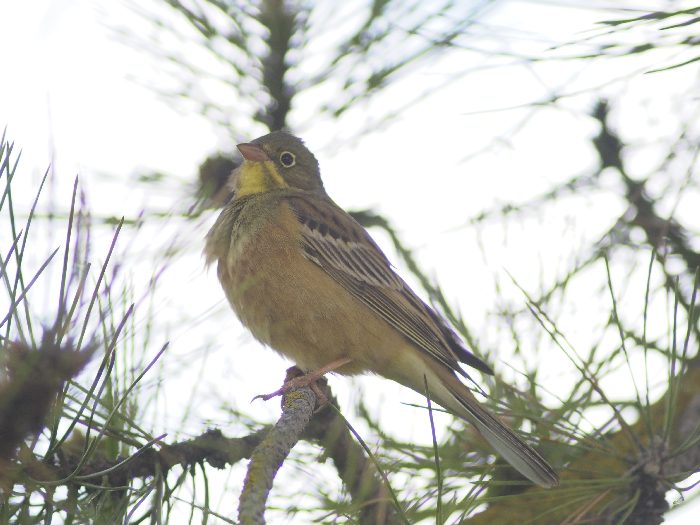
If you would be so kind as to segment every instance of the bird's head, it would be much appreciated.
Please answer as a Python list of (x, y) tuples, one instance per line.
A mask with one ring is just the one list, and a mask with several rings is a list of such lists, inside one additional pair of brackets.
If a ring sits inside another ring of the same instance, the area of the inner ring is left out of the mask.
[(315, 192), (324, 192), (318, 162), (314, 156), (306, 147), (300, 139), (289, 133), (282, 131), (276, 131), (247, 143), (236, 145), (245, 160), (236, 175), (235, 192), (237, 197), (269, 191), (278, 188), (292, 188)]

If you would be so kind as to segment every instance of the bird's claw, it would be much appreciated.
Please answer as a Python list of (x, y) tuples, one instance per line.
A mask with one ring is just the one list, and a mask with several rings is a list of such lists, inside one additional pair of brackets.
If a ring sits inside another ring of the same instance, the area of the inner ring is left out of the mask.
[(320, 400), (326, 397), (317, 385), (318, 377), (314, 374), (306, 374), (288, 380), (277, 390), (268, 394), (260, 394), (253, 397), (251, 402), (260, 399), (267, 401), (274, 398), (274, 397), (283, 396), (292, 390), (299, 388), (308, 387), (312, 389), (312, 390)]
[(287, 376), (284, 383), (280, 389), (269, 394), (259, 395), (255, 396), (251, 401), (262, 399), (266, 401), (278, 396), (283, 396), (291, 390), (296, 388), (307, 387), (311, 388), (317, 398), (317, 411), (329, 404), (329, 400), (322, 390), (318, 387), (318, 381), (323, 379), (325, 374), (336, 370), (352, 361), (350, 358), (345, 357), (336, 360), (321, 368), (308, 372), (305, 375), (298, 367), (292, 367), (287, 370)]

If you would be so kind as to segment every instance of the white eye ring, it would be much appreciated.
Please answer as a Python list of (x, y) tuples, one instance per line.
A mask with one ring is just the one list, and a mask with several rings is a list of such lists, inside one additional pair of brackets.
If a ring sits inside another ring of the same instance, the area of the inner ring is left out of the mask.
[(288, 151), (283, 151), (280, 155), (279, 159), (281, 164), (286, 168), (289, 168), (295, 165), (296, 161), (296, 156), (292, 153)]

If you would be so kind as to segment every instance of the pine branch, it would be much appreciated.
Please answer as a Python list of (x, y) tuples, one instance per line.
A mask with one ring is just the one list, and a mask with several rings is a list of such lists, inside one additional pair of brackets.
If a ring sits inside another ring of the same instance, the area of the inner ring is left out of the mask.
[[(268, 496), (273, 484), (274, 479), (279, 469), (291, 450), (300, 438), (301, 434), (311, 418), (317, 403), (317, 398), (311, 387), (305, 386), (290, 391), (283, 396), (282, 415), (276, 424), (272, 427), (263, 440), (255, 449), (251, 457), (239, 502), (239, 520), (242, 525), (261, 525), (265, 523), (264, 516)], [(290, 380), (297, 374), (298, 369), (293, 367), (288, 370), (286, 381)]]
[[(34, 480), (65, 485), (74, 491), (83, 486), (91, 487), (98, 481), (105, 487), (126, 487), (135, 479), (167, 475), (174, 467), (181, 466), (185, 471), (204, 462), (219, 470), (251, 457), (244, 493), (241, 497), (241, 523), (262, 523), (259, 519), (277, 470), (295, 443), (301, 439), (319, 444), (325, 451), (324, 456), (331, 459), (350, 495), (354, 506), (358, 509), (359, 523), (365, 525), (393, 525), (399, 522), (380, 477), (362, 448), (353, 438), (342, 419), (335, 410), (325, 409), (313, 414), (317, 398), (309, 388), (291, 390), (284, 398), (282, 417), (274, 427), (266, 427), (242, 437), (226, 437), (219, 430), (211, 429), (192, 439), (170, 444), (162, 443), (163, 437), (153, 440), (127, 458), (108, 459), (96, 453), (76, 472), (85, 449), (84, 435), (78, 431), (58, 450), (56, 463), (47, 463), (25, 448), (14, 463), (7, 462), (5, 471), (13, 476), (3, 478), (3, 487), (10, 491), (13, 483), (24, 483), (28, 476)], [(330, 403), (338, 405), (328, 386), (324, 384), (323, 391)]]
[(7, 343), (0, 346), (0, 354), (3, 360), (4, 373), (0, 377), (5, 376), (0, 383), (0, 451), (0, 489), (9, 492), (16, 479), (16, 470), (11, 466), (20, 446), (25, 439), (32, 438), (39, 434), (44, 427), (50, 410), (57, 396), (61, 393), (66, 382), (78, 374), (92, 356), (92, 350), (77, 351), (72, 348), (70, 343), (63, 346), (57, 343), (55, 332), (45, 331), (38, 349), (34, 350), (20, 343)]
[[(584, 438), (569, 449), (576, 457), (561, 474), (562, 481), (560, 487), (547, 491), (532, 486), (521, 494), (509, 496), (468, 521), (473, 525), (497, 523), (582, 523), (604, 525), (615, 522), (648, 525), (660, 523), (668, 507), (665, 495), (675, 482), (682, 480), (700, 467), (700, 368), (696, 367), (682, 371), (671, 380), (669, 390), (634, 423), (630, 425), (631, 431), (640, 438), (643, 445), (641, 452), (633, 448), (623, 430), (600, 434), (597, 438)], [(667, 441), (660, 436), (669, 419), (669, 411), (674, 415)], [(648, 428), (656, 429), (656, 434), (649, 436)]]

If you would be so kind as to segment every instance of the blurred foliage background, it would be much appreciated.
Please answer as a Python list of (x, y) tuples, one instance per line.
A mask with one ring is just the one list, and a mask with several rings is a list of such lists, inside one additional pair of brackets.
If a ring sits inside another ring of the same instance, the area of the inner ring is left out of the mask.
[[(692, 502), (700, 458), (700, 381), (698, 369), (698, 144), (698, 7), (662, 2), (576, 5), (565, 2), (451, 1), (373, 1), (353, 3), (286, 1), (154, 0), (121, 4), (122, 11), (93, 6), (110, 38), (146, 59), (151, 68), (124, 67), (125, 72), (185, 119), (199, 118), (221, 141), (200, 152), (200, 169), (186, 180), (164, 168), (144, 167), (137, 152), (108, 143), (133, 168), (128, 176), (108, 168), (69, 176), (52, 165), (39, 178), (28, 175), (10, 126), (0, 145), (2, 261), (0, 415), (0, 523), (237, 523), (237, 504), (247, 459), (279, 414), (275, 404), (247, 404), (252, 395), (274, 389), (282, 380), (283, 363), (240, 332), (211, 274), (202, 273), (200, 251), (208, 225), (230, 196), (224, 182), (239, 162), (234, 144), (282, 127), (304, 136), (320, 158), (329, 192), (372, 232), (412, 285), (452, 322), (470, 346), (497, 369), (495, 378), (479, 378), (494, 409), (529, 436), (562, 475), (562, 487), (548, 491), (533, 488), (500, 462), (470, 429), (438, 412), (433, 430), (423, 400), (373, 380), (330, 379), (342, 412), (373, 452), (359, 446), (338, 415), (318, 413), (277, 476), (266, 513), (267, 523), (659, 523)], [(152, 142), (177, 150), (197, 147), (168, 135), (165, 125)], [(568, 29), (578, 16), (593, 21), (572, 35)], [(391, 499), (383, 475), (397, 496)]]

